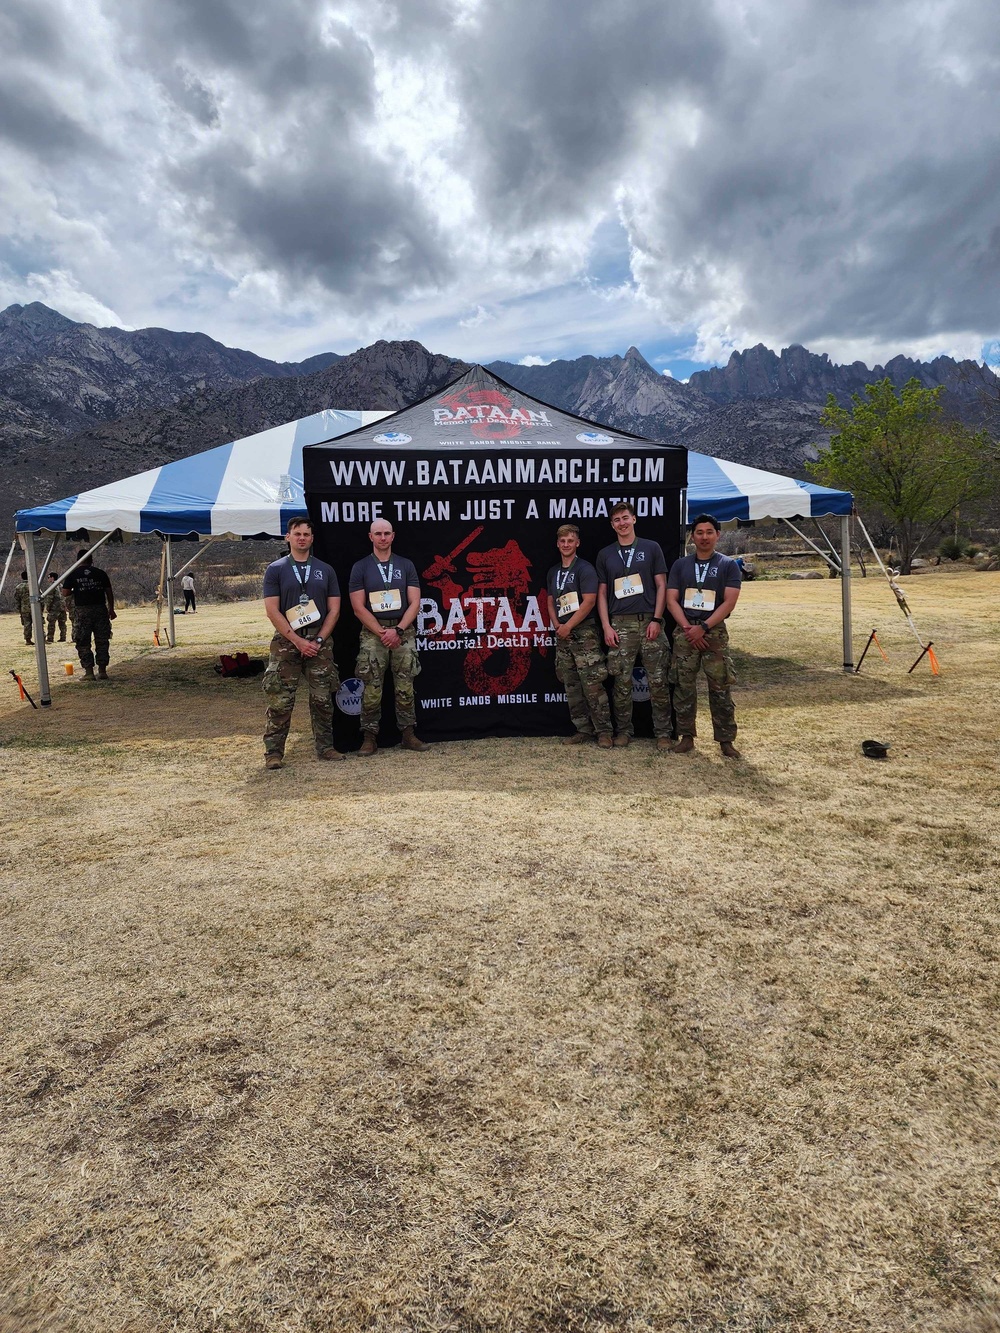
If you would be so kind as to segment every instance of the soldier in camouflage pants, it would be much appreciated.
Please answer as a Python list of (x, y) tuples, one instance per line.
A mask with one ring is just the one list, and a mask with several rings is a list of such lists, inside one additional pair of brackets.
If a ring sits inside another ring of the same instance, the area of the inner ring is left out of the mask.
[(672, 723), (668, 684), (671, 650), (669, 637), (663, 631), (654, 639), (648, 639), (646, 631), (651, 616), (643, 614), (612, 615), (611, 624), (619, 637), (619, 646), (609, 648), (607, 660), (609, 673), (613, 678), (614, 714), (618, 733), (633, 735), (632, 716), (632, 673), (635, 660), (639, 656), (646, 673), (649, 686), (654, 733), (657, 738), (667, 738), (671, 735)]
[(608, 665), (597, 628), (593, 621), (586, 621), (573, 629), (568, 639), (556, 639), (555, 672), (557, 678), (565, 687), (571, 720), (578, 734), (588, 736), (611, 735), (613, 729), (608, 698), (604, 683), (608, 676)]
[(417, 651), (415, 626), (411, 626), (398, 633), (401, 641), (399, 648), (388, 649), (377, 634), (362, 626), (355, 675), (364, 682), (364, 689), (360, 724), (362, 732), (377, 735), (380, 723), (384, 682), (387, 669), (391, 665), (393, 675), (397, 726), (401, 732), (416, 725), (414, 688), (413, 682), (421, 669)]
[(262, 682), (262, 688), (268, 700), (264, 736), (265, 755), (283, 756), (298, 686), (304, 676), (309, 692), (310, 715), (317, 754), (333, 749), (333, 724), (334, 696), (340, 685), (331, 641), (327, 639), (314, 657), (306, 657), (281, 634), (276, 633), (271, 641), (269, 663)]
[(27, 582), (27, 571), (21, 574), (22, 582), (15, 587), (14, 598), (15, 606), (20, 616), (25, 644), (32, 645), (32, 615), (30, 601), (30, 592)]
[(735, 679), (729, 652), (729, 639), (726, 623), (722, 622), (705, 632), (705, 650), (694, 647), (681, 631), (674, 634), (673, 660), (669, 675), (670, 683), (674, 685), (673, 701), (678, 735), (696, 737), (697, 675), (700, 666), (704, 668), (715, 741), (721, 744), (736, 742), (737, 730), (734, 706), (730, 691)]
[[(45, 639), (50, 643), (54, 641), (56, 627), (60, 629), (60, 642), (65, 641), (67, 636), (67, 613), (62, 591), (58, 588), (55, 592), (49, 591), (46, 596), (44, 602), (46, 613), (47, 634)], [(54, 582), (57, 575), (50, 573), (49, 578), (50, 584)]]

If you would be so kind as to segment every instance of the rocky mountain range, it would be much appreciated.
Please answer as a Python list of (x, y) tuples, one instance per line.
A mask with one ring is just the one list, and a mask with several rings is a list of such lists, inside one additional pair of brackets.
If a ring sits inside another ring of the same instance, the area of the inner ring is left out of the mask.
[[(90, 488), (326, 408), (396, 410), (437, 390), (467, 369), (466, 363), (430, 353), (417, 342), (379, 342), (343, 358), (329, 352), (300, 363), (278, 363), (217, 343), (206, 336), (155, 329), (129, 331), (78, 324), (39, 303), (0, 311), (0, 465), (5, 475), (5, 513)], [(801, 476), (806, 462), (817, 457), (827, 438), (818, 419), (829, 393), (845, 404), (867, 384), (887, 377), (900, 386), (913, 376), (929, 386), (943, 385), (947, 407), (969, 420), (979, 421), (997, 392), (992, 374), (975, 363), (940, 357), (927, 365), (898, 356), (884, 366), (839, 366), (796, 345), (777, 354), (761, 345), (732, 355), (726, 367), (697, 373), (686, 384), (659, 373), (632, 347), (624, 357), (584, 357), (537, 367), (495, 361), (488, 367), (506, 381), (543, 400), (597, 422), (742, 463)]]

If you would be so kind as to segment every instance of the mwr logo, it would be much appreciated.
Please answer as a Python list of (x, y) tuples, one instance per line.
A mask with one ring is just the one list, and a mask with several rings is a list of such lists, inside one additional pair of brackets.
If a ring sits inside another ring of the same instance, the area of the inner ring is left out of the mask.
[(576, 438), (579, 442), (590, 445), (602, 445), (614, 443), (613, 437), (600, 432), (588, 431), (584, 431), (577, 434)]
[(537, 411), (515, 407), (510, 397), (497, 390), (489, 389), (468, 389), (439, 399), (440, 405), (433, 408), (434, 421), (437, 426), (453, 425), (466, 429), (473, 438), (494, 439), (510, 439), (518, 437), (525, 431), (541, 425), (550, 430), (552, 426), (545, 411)]
[(336, 695), (336, 702), (339, 709), (347, 715), (356, 716), (360, 715), (365, 682), (357, 678), (348, 678), (343, 681)]
[(632, 697), (634, 702), (649, 702), (650, 694), (647, 675), (643, 667), (636, 667), (632, 673)]
[(412, 436), (403, 432), (387, 431), (374, 436), (372, 441), (376, 444), (385, 445), (402, 445), (411, 442)]

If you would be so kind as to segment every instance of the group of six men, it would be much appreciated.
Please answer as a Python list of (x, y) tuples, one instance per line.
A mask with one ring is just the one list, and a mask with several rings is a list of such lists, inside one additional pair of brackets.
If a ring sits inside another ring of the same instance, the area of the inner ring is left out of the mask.
[[(694, 553), (677, 559), (668, 572), (660, 544), (635, 535), (636, 514), (630, 503), (615, 504), (610, 519), (618, 540), (598, 552), (596, 567), (579, 557), (580, 529), (568, 523), (556, 530), (560, 559), (547, 576), (549, 618), (556, 630), (556, 676), (565, 687), (574, 732), (564, 743), (574, 746), (596, 737), (599, 748), (626, 747), (632, 736), (633, 667), (640, 660), (647, 677), (657, 749), (686, 753), (694, 749), (697, 671), (704, 667), (715, 739), (725, 757), (738, 758), (726, 624), (741, 591), (739, 563), (716, 550), (720, 529), (716, 518), (702, 513), (690, 524)], [(342, 760), (332, 738), (334, 698), (340, 684), (330, 639), (342, 607), (339, 583), (332, 567), (312, 556), (313, 532), (309, 519), (296, 519), (287, 525), (288, 555), (268, 565), (264, 578), (264, 607), (275, 631), (262, 687), (269, 700), (264, 737), (265, 767), (281, 768), (298, 684), (306, 680), (314, 740), (320, 760)], [(388, 520), (376, 519), (370, 526), (371, 553), (353, 565), (349, 583), (350, 602), (362, 629), (355, 674), (365, 685), (361, 705), (362, 757), (376, 754), (385, 673), (393, 673), (396, 716), (404, 748), (421, 752), (428, 747), (417, 738), (413, 681), (420, 670), (415, 627), (421, 588), (414, 563), (393, 553), (394, 530)], [(611, 704), (604, 685), (610, 675), (613, 683)], [(673, 717), (679, 739), (672, 741), (671, 684)], [(665, 612), (674, 624), (672, 645)]]

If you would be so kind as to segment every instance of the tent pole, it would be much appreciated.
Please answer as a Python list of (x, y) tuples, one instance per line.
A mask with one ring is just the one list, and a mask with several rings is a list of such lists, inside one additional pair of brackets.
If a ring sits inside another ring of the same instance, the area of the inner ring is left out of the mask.
[(850, 515), (842, 515), (841, 520), (841, 582), (843, 638), (843, 669), (846, 674), (853, 674), (853, 663), (851, 605), (850, 525)]
[(177, 578), (184, 574), (187, 570), (200, 556), (200, 555), (219, 539), (214, 537), (207, 539), (204, 543), (200, 543), (194, 555), (187, 562), (174, 572), (174, 577)]
[(830, 568), (840, 572), (839, 564), (832, 559), (806, 535), (802, 532), (786, 517), (781, 520), (788, 526), (804, 541), (827, 563)]
[(40, 703), (44, 707), (51, 705), (51, 698), (48, 674), (43, 615), (38, 586), (38, 575), (35, 557), (34, 535), (31, 531), (20, 535), (20, 540), (24, 551), (29, 590), (36, 663), (39, 682)]
[(40, 586), (42, 585), (60, 538), (61, 534), (56, 533), (51, 544), (38, 576)]
[(14, 552), (17, 547), (17, 536), (15, 535), (10, 548), (4, 567), (2, 575), (0, 575), (0, 593), (2, 593), (11, 564)]
[(165, 558), (168, 617), (168, 642), (171, 649), (176, 646), (173, 575), (172, 564), (172, 548), (171, 539), (168, 534), (165, 538)]

